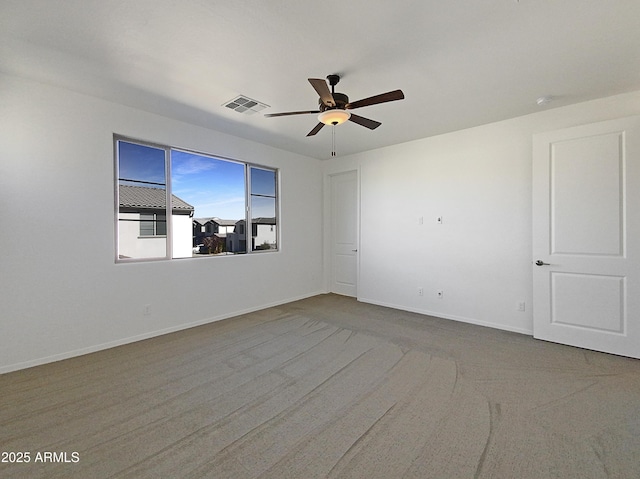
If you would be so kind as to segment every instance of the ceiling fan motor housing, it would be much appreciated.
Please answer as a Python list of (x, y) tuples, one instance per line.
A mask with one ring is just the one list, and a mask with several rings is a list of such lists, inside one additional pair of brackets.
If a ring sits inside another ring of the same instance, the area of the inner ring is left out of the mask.
[(345, 109), (346, 105), (349, 103), (349, 99), (347, 95), (342, 93), (335, 93), (335, 91), (332, 95), (336, 105), (335, 107), (329, 107), (323, 103), (322, 99), (319, 99), (319, 108), (321, 112), (331, 109)]

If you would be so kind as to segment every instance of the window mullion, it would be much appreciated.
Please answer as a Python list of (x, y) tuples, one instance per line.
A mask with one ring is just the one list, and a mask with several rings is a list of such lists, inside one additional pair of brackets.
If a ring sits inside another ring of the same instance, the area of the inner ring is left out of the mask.
[(253, 251), (252, 244), (252, 223), (251, 200), (251, 189), (250, 166), (245, 164), (244, 166), (245, 180), (245, 225), (246, 223), (245, 232), (245, 253), (249, 254)]
[(171, 186), (172, 182), (171, 175), (171, 155), (169, 146), (164, 148), (165, 154), (165, 162), (166, 174), (165, 172), (166, 184), (165, 186), (166, 194), (165, 229), (166, 233), (166, 259), (173, 259), (173, 227), (172, 214), (173, 210), (172, 201), (172, 191)]

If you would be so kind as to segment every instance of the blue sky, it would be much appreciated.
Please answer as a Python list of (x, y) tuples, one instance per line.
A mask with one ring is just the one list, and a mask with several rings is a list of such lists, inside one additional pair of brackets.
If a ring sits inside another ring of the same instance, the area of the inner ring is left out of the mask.
[(176, 150), (172, 150), (172, 193), (195, 207), (195, 217), (219, 217), (220, 219), (237, 220), (244, 218), (245, 194), (244, 165), (228, 161), (220, 160), (214, 158)]
[[(171, 186), (173, 194), (195, 207), (195, 217), (216, 217), (227, 220), (237, 220), (245, 218), (245, 181), (244, 164), (178, 150), (171, 150)], [(123, 184), (130, 184), (144, 186), (155, 186), (149, 183), (159, 183), (158, 187), (165, 183), (165, 161), (163, 149), (119, 141), (119, 178), (149, 182), (143, 183), (119, 181)], [(275, 196), (275, 175), (274, 171), (252, 168), (251, 179), (253, 194)], [(275, 215), (275, 199), (261, 196), (253, 196), (251, 201), (253, 217), (271, 217)]]
[[(165, 155), (164, 150), (147, 146), (120, 141), (118, 142), (119, 164), (119, 178), (123, 179), (136, 180), (155, 183), (165, 184)], [(136, 185), (138, 183), (124, 182), (120, 182), (124, 184)]]

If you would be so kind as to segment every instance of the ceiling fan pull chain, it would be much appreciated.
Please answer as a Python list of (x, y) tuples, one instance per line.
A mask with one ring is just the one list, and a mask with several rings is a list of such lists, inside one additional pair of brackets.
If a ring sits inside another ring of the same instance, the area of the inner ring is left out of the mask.
[(332, 149), (331, 156), (334, 157), (336, 156), (335, 145), (335, 125), (332, 125)]

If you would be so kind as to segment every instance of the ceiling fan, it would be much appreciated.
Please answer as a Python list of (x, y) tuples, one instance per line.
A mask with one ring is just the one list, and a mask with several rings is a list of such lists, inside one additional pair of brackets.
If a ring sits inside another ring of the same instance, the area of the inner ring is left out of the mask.
[(372, 130), (380, 126), (380, 122), (353, 114), (349, 110), (382, 103), (405, 99), (402, 90), (396, 90), (363, 99), (350, 103), (348, 96), (342, 93), (335, 93), (335, 87), (340, 79), (339, 75), (333, 74), (327, 76), (331, 91), (324, 79), (309, 78), (308, 80), (319, 95), (319, 110), (289, 112), (265, 114), (266, 117), (273, 117), (308, 114), (318, 114), (319, 123), (306, 135), (311, 136), (316, 134), (326, 125), (337, 125), (349, 120)]

